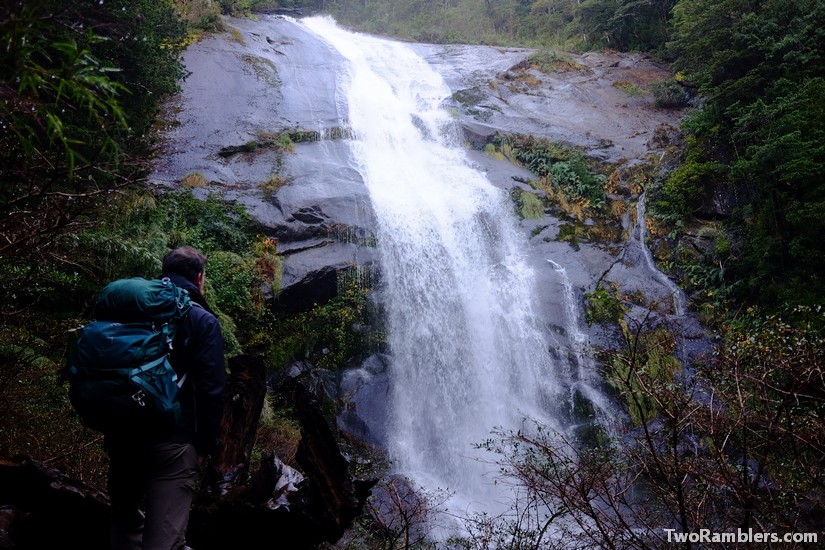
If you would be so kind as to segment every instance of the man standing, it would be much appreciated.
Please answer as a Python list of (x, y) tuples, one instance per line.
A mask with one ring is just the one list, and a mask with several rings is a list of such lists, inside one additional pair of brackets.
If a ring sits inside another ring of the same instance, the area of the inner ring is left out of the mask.
[(217, 319), (207, 305), (203, 296), (206, 256), (195, 248), (184, 246), (171, 251), (163, 258), (163, 276), (188, 292), (193, 304), (174, 340), (170, 361), (182, 383), (178, 396), (181, 407), (181, 419), (175, 428), (163, 433), (112, 433), (106, 435), (105, 444), (110, 460), (108, 487), (112, 508), (111, 549), (116, 550), (180, 550), (186, 548), (185, 535), (200, 468), (217, 446), (226, 380), (223, 336)]

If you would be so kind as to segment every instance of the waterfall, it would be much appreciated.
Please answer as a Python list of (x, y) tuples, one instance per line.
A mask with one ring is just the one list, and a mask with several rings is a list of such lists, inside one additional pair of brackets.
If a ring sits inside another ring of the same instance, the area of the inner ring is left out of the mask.
[(330, 18), (314, 17), (300, 22), (340, 53), (348, 62), (347, 76), (340, 82), (339, 93), (346, 98), (352, 161), (367, 185), (377, 221), (377, 244), (391, 359), (388, 434), (388, 451), (395, 469), (424, 487), (455, 492), (454, 507), (461, 512), (489, 510), (502, 497), (503, 485), (494, 483), (495, 468), (476, 446), (489, 438), (494, 428), (519, 430), (526, 415), (556, 428), (554, 418), (565, 393), (531, 300), (536, 291), (534, 273), (523, 255), (528, 237), (519, 229), (510, 197), (471, 165), (450, 115), (441, 105), (451, 93), (440, 75), (404, 44), (341, 30)]

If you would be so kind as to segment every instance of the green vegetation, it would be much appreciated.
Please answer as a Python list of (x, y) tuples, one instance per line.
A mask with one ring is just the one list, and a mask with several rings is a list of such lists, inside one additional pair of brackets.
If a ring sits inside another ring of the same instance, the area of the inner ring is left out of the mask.
[(689, 137), (684, 162), (663, 185), (650, 212), (677, 229), (694, 223), (693, 215), (701, 208), (701, 201), (715, 190), (731, 197), (734, 207), (724, 226), (730, 246), (725, 266), (724, 281), (733, 300), (779, 307), (784, 303), (811, 304), (821, 302), (825, 287), (821, 273), (825, 267), (825, 245), (821, 235), (825, 227), (825, 198), (821, 176), (825, 167), (825, 109), (825, 59), (822, 47), (825, 7), (820, 2), (800, 1), (767, 4), (757, 9), (752, 3), (733, 1), (678, 2), (674, 11), (673, 49), (678, 67), (706, 100), (705, 107), (692, 113), (684, 128)]
[(498, 151), (515, 163), (523, 165), (540, 178), (542, 184), (549, 197), (576, 203), (583, 209), (599, 209), (605, 205), (606, 197), (604, 186), (607, 180), (606, 176), (597, 172), (595, 166), (579, 151), (562, 144), (531, 136), (511, 134), (496, 139), (493, 144)]
[(687, 107), (689, 100), (689, 95), (676, 77), (653, 82), (650, 86), (650, 90), (653, 94), (656, 106), (662, 108), (676, 108)]
[(274, 193), (279, 189), (288, 183), (287, 179), (281, 176), (276, 175), (272, 175), (260, 184), (261, 189), (263, 190), (266, 196), (270, 196)]
[(526, 63), (528, 66), (544, 73), (549, 73), (569, 71), (581, 71), (582, 67), (576, 62), (569, 57), (559, 53), (554, 50), (541, 50), (528, 56)]
[(83, 238), (82, 231), (92, 231), (114, 197), (125, 196), (117, 192), (136, 185), (141, 173), (148, 142), (145, 138), (163, 96), (176, 91), (183, 69), (179, 60), (184, 31), (169, 2), (76, 2), (67, 8), (62, 1), (7, 4), (0, 11), (4, 49), (0, 51), (0, 86), (4, 99), (0, 106), (2, 129), (0, 136), (0, 220), (0, 271), (4, 276), (4, 312), (19, 312), (36, 303), (42, 303), (43, 296), (75, 289), (101, 273), (96, 258), (69, 254)]
[(675, 376), (681, 369), (681, 365), (674, 355), (675, 343), (672, 333), (665, 327), (659, 327), (646, 331), (634, 333), (628, 323), (622, 321), (621, 326), (626, 345), (633, 345), (634, 360), (629, 362), (627, 354), (616, 354), (608, 358), (604, 377), (608, 386), (619, 395), (626, 407), (633, 426), (641, 426), (657, 419), (662, 413), (662, 407), (671, 404), (660, 400), (653, 388), (663, 387), (671, 384)]
[(184, 71), (178, 59), (185, 30), (168, 2), (74, 2), (70, 8), (59, 1), (5, 5), (0, 11), (4, 48), (0, 52), (0, 64), (4, 68), (0, 82), (4, 100), (0, 106), (0, 118), (3, 122), (0, 137), (0, 185), (0, 232), (3, 236), (0, 254), (4, 258), (24, 258), (52, 262), (48, 250), (53, 232), (85, 222), (84, 216), (107, 199), (107, 192), (136, 180), (146, 143), (142, 138), (154, 119), (161, 96), (175, 92)]
[(369, 319), (365, 294), (369, 289), (365, 288), (355, 280), (342, 275), (342, 282), (338, 291), (338, 295), (326, 303), (317, 305), (311, 310), (291, 316), (281, 316), (272, 320), (266, 333), (271, 341), (266, 354), (267, 362), (276, 367), (285, 364), (290, 358), (299, 358), (325, 369), (338, 370), (347, 365), (353, 366), (363, 359), (380, 344), (369, 333), (353, 331), (353, 326), (367, 327)]
[(530, 191), (526, 191), (516, 187), (511, 194), (515, 203), (518, 215), (523, 219), (539, 219), (544, 216), (544, 206), (540, 198)]
[(625, 307), (612, 290), (609, 290), (600, 285), (597, 289), (590, 293), (585, 294), (585, 319), (588, 324), (611, 324), (620, 322), (624, 318)]
[(627, 81), (614, 81), (612, 85), (616, 88), (623, 91), (628, 97), (636, 97), (644, 95), (648, 92), (645, 90), (639, 87), (635, 84)]
[[(226, 158), (239, 154), (253, 153), (263, 150), (273, 150), (277, 152), (289, 152), (293, 151), (296, 143), (316, 141), (322, 138), (321, 133), (315, 130), (305, 130), (295, 129), (281, 132), (257, 131), (257, 139), (249, 141), (241, 145), (224, 147), (218, 152), (219, 156)], [(325, 138), (330, 139), (340, 139), (345, 136), (345, 131), (340, 128), (336, 128), (328, 132)]]
[(0, 353), (4, 358), (1, 390), (5, 420), (0, 427), (0, 449), (4, 457), (26, 452), (47, 460), (56, 460), (55, 465), (70, 473), (99, 482), (100, 472), (88, 466), (102, 463), (99, 446), (87, 444), (96, 437), (80, 427), (70, 409), (64, 388), (56, 384), (68, 330), (89, 319), (91, 301), (104, 282), (118, 277), (135, 276), (155, 277), (160, 273), (160, 259), (169, 248), (187, 243), (205, 251), (209, 259), (206, 295), (219, 317), (226, 337), (228, 357), (242, 353), (251, 333), (266, 316), (259, 285), (268, 284), (277, 287), (280, 265), (269, 242), (255, 237), (244, 214), (211, 196), (205, 200), (194, 199), (187, 191), (152, 194), (147, 190), (122, 191), (101, 214), (102, 218), (96, 225), (54, 237), (50, 251), (62, 259), (51, 266), (28, 265), (4, 258), (0, 262), (7, 300), (0, 340)]
[(556, 48), (567, 51), (608, 47), (620, 50), (661, 50), (668, 37), (670, 12), (677, 0), (642, 2), (634, 0), (460, 0), (399, 2), (395, 0), (329, 0), (316, 7), (331, 12), (341, 23), (367, 32), (388, 35), (414, 41), (442, 43), (465, 43)]

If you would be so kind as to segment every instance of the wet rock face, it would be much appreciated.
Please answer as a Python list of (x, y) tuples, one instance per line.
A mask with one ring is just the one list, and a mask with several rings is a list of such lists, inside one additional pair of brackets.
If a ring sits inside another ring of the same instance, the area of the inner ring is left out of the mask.
[(544, 73), (528, 61), (533, 50), (482, 46), (440, 45), (412, 45), (414, 49), (442, 74), (454, 94), (449, 103), (459, 111), (461, 124), (474, 134), (492, 134), (497, 131), (530, 134), (586, 148), (592, 156), (611, 163), (644, 157), (649, 151), (661, 147), (656, 142), (657, 131), (677, 126), (681, 110), (656, 108), (652, 94), (646, 91), (652, 83), (670, 77), (668, 70), (641, 53), (615, 54), (592, 52), (581, 55), (561, 55), (552, 72)]
[[(375, 248), (375, 218), (369, 193), (350, 151), (347, 105), (336, 94), (347, 70), (341, 55), (294, 22), (273, 17), (225, 20), (233, 32), (210, 37), (189, 47), (184, 58), (191, 75), (170, 110), (164, 154), (158, 158), (151, 179), (160, 185), (174, 185), (189, 173), (200, 172), (210, 184), (196, 192), (216, 192), (243, 205), (268, 236), (275, 238), (284, 262), (281, 291), (273, 306), (287, 313), (303, 312), (336, 296), (342, 271), (381, 269)], [(678, 139), (679, 110), (656, 108), (652, 93), (639, 93), (669, 73), (644, 55), (595, 53), (565, 56), (556, 70), (544, 74), (529, 63), (530, 49), (418, 44), (409, 46), (441, 74), (453, 94), (444, 102), (460, 128), (469, 163), (485, 173), (490, 183), (507, 191), (537, 192), (526, 182), (536, 178), (526, 170), (481, 152), (495, 133), (528, 134), (585, 148), (591, 156), (629, 171), (652, 153), (658, 155)], [(622, 293), (642, 297), (649, 303), (666, 302), (672, 290), (647, 264), (640, 242), (638, 221), (630, 214), (639, 192), (622, 189), (619, 199), (626, 201), (626, 215), (618, 234), (627, 241), (604, 245), (584, 239), (565, 243), (563, 232), (570, 229), (570, 221), (546, 212), (542, 218), (520, 221), (525, 235), (525, 252), (537, 280), (535, 307), (544, 321), (551, 355), (561, 358), (570, 356), (571, 341), (562, 325), (569, 314), (556, 265), (563, 267), (581, 309), (584, 296), (600, 282), (613, 285)], [(384, 438), (386, 414), (377, 405), (376, 393), (387, 386), (385, 372), (374, 367), (383, 362), (374, 357), (344, 378), (345, 413), (338, 420), (341, 428), (379, 446)], [(603, 327), (581, 326), (592, 346), (609, 345), (614, 335)], [(306, 136), (289, 147), (248, 147), (248, 143), (278, 143), (274, 137), (283, 134)], [(285, 183), (269, 192), (263, 183), (276, 174)], [(709, 208), (725, 210), (728, 196), (709, 201)]]
[[(286, 311), (300, 311), (334, 296), (337, 271), (373, 265), (373, 214), (368, 193), (341, 137), (347, 136), (347, 115), (335, 94), (344, 69), (339, 54), (295, 24), (281, 18), (264, 16), (260, 20), (226, 19), (228, 27), (239, 32), (211, 36), (191, 46), (183, 57), (190, 75), (184, 83), (181, 95), (168, 106), (167, 127), (160, 133), (165, 146), (149, 179), (160, 185), (175, 186), (188, 174), (199, 173), (210, 183), (196, 192), (203, 194), (216, 192), (245, 206), (267, 234), (277, 239), (279, 252), (285, 255), (284, 275), (279, 302)], [(525, 63), (532, 50), (480, 46), (416, 45), (411, 46), (442, 74), (455, 96), (450, 100), (467, 142), (479, 150), (495, 132), (519, 132), (590, 147), (593, 155), (611, 161), (644, 156), (657, 129), (675, 123), (679, 113), (654, 109), (651, 97), (628, 96), (615, 82), (643, 84), (664, 75), (664, 70), (640, 55), (594, 54), (571, 56), (573, 69), (544, 75)], [(332, 138), (297, 143), (289, 150), (267, 149), (222, 156), (220, 151), (243, 150), (244, 144), (286, 131), (312, 131)], [(515, 176), (526, 180), (530, 175), (508, 163), (477, 157), (495, 185), (511, 188)], [(274, 192), (266, 192), (264, 182), (275, 173), (288, 181)]]
[[(284, 149), (243, 147), (250, 142), (261, 142), (260, 135), (277, 135), (288, 131), (338, 129), (332, 135), (342, 137), (345, 118), (334, 96), (342, 65), (328, 47), (286, 20), (263, 16), (260, 21), (227, 19), (227, 25), (240, 33), (210, 36), (190, 47), (183, 58), (190, 75), (183, 84), (181, 94), (167, 107), (167, 126), (161, 133), (164, 153), (157, 158), (149, 179), (158, 185), (175, 186), (188, 174), (199, 173), (210, 183), (196, 194), (217, 193), (244, 206), (268, 236), (277, 239), (279, 252), (285, 255), (284, 274), (279, 306), (288, 311), (303, 311), (334, 296), (336, 271), (370, 263), (373, 254), (354, 243), (371, 239), (372, 213), (366, 190), (357, 171), (350, 166), (348, 148), (340, 139), (306, 140)], [(267, 192), (265, 183), (273, 174), (288, 180), (276, 192)]]
[[(149, 179), (160, 185), (175, 185), (190, 173), (201, 173), (210, 184), (195, 191), (202, 194), (216, 192), (244, 206), (268, 236), (275, 238), (285, 260), (281, 291), (274, 306), (288, 312), (304, 311), (335, 296), (341, 271), (380, 268), (374, 246), (375, 220), (369, 193), (351, 156), (345, 103), (337, 96), (338, 84), (348, 78), (340, 54), (292, 21), (266, 15), (259, 20), (225, 19), (232, 33), (211, 36), (191, 46), (183, 57), (190, 74), (179, 97), (169, 107), (167, 128), (161, 135), (166, 144)], [(528, 62), (532, 50), (481, 46), (415, 44), (410, 46), (442, 75), (453, 95), (444, 102), (459, 125), (470, 163), (485, 173), (490, 183), (507, 191), (536, 192), (526, 183), (535, 177), (526, 170), (480, 152), (495, 133), (526, 133), (588, 149), (590, 155), (628, 169), (652, 153), (658, 155), (678, 138), (679, 110), (656, 108), (652, 94), (639, 92), (669, 73), (643, 54), (592, 53), (564, 56), (556, 70), (544, 74)], [(633, 238), (606, 246), (590, 242), (564, 243), (561, 237), (567, 221), (548, 213), (542, 219), (522, 220), (528, 254), (540, 285), (536, 301), (551, 334), (565, 314), (559, 284), (547, 258), (564, 266), (573, 286), (582, 294), (592, 291), (599, 281), (614, 282), (619, 289), (647, 294), (651, 301), (667, 291), (645, 267)], [(274, 143), (283, 134), (307, 136), (287, 148), (243, 147), (250, 143)], [(730, 196), (709, 197), (708, 209), (723, 212), (733, 200)], [(637, 222), (627, 215), (620, 232), (633, 234)], [(284, 184), (268, 192), (265, 182), (275, 174)], [(629, 212), (638, 197), (629, 192), (623, 194)], [(560, 336), (555, 353), (564, 357), (565, 338)], [(589, 336), (597, 343), (603, 336), (594, 328)], [(222, 157), (227, 150), (240, 152)]]

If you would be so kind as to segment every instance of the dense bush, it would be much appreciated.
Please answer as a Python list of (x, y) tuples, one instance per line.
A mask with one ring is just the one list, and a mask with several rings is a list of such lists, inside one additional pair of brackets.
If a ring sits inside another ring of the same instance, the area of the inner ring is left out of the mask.
[(135, 183), (142, 170), (142, 155), (147, 149), (146, 133), (165, 94), (176, 92), (183, 70), (179, 59), (185, 30), (175, 15), (171, 2), (62, 2), (49, 0), (42, 2), (7, 2), (0, 7), (0, 35), (5, 46), (0, 52), (0, 88), (5, 99), (0, 105), (0, 209), (0, 259), (7, 264), (19, 262), (14, 270), (21, 274), (41, 263), (37, 270), (47, 269), (60, 255), (55, 236), (95, 224), (97, 209), (110, 200), (109, 192)]
[(587, 208), (600, 208), (605, 205), (606, 193), (604, 186), (608, 178), (598, 172), (582, 152), (549, 140), (520, 135), (509, 135), (503, 138), (504, 149), (512, 160), (527, 167), (534, 174), (548, 182), (551, 188), (562, 192), (570, 202), (580, 202)]
[(825, 229), (825, 197), (821, 175), (825, 169), (825, 111), (821, 108), (825, 99), (825, 30), (825, 6), (820, 2), (804, 0), (755, 6), (751, 1), (731, 0), (720, 2), (703, 0), (678, 2), (674, 10), (673, 50), (677, 65), (704, 99), (704, 107), (693, 114), (684, 128), (688, 134), (686, 159), (665, 187), (657, 213), (689, 222), (699, 195), (711, 195), (718, 190), (729, 190), (740, 197), (738, 208), (732, 211), (726, 227), (732, 239), (742, 243), (741, 253), (727, 265), (726, 277), (729, 283), (740, 282), (735, 298), (741, 302), (756, 302), (779, 307), (783, 302), (808, 304), (821, 301), (825, 288), (821, 274), (825, 268), (825, 242), (819, 237)]

